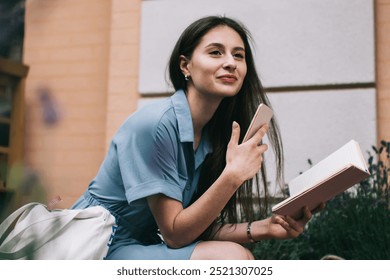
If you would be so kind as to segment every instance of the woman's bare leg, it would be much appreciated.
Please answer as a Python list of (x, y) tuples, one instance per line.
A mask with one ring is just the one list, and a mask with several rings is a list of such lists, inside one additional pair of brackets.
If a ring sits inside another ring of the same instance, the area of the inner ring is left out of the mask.
[(191, 256), (191, 260), (250, 260), (254, 260), (254, 256), (252, 254), (248, 249), (237, 243), (226, 241), (205, 241), (199, 243), (195, 248)]

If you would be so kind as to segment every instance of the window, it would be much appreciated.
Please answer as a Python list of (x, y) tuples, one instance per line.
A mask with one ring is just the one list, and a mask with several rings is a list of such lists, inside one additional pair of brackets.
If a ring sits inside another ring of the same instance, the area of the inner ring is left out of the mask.
[(3, 81), (0, 80), (0, 188), (5, 188), (7, 171), (8, 159), (9, 155), (10, 129), (11, 120), (12, 100), (12, 88)]
[(24, 108), (23, 107), (24, 101), (22, 83), (23, 85), (23, 79), (27, 74), (29, 68), (24, 65), (13, 61), (0, 58), (0, 190), (6, 190), (10, 188), (7, 184), (8, 167), (22, 159), (23, 153), (23, 140), (24, 136), (23, 129)]

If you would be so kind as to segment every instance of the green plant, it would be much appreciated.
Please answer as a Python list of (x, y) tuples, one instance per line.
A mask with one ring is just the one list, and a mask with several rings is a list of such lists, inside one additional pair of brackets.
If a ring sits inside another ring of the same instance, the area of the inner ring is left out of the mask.
[(326, 208), (320, 213), (315, 215), (308, 225), (304, 233), (296, 239), (284, 240), (270, 240), (256, 244), (253, 248), (253, 253), (257, 259), (320, 259), (324, 256), (331, 254), (347, 259), (373, 260), (384, 259), (390, 259), (390, 227), (389, 178), (390, 142), (381, 141), (379, 148), (372, 147), (373, 153), (368, 152), (369, 157), (368, 162), (370, 177), (358, 184), (350, 191), (345, 192), (328, 202)]

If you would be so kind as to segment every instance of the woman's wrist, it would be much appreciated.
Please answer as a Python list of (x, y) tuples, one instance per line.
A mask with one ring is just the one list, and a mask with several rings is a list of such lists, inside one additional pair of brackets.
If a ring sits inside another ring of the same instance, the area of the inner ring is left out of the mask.
[(243, 183), (243, 182), (239, 175), (238, 177), (237, 175), (232, 168), (230, 168), (227, 166), (226, 166), (221, 175), (226, 177), (226, 180), (236, 189), (238, 189)]
[(249, 223), (248, 221), (247, 228), (247, 237), (249, 242), (252, 243), (256, 243), (260, 241), (255, 240), (252, 235), (252, 226), (251, 226), (253, 222), (251, 220)]
[(247, 236), (249, 241), (251, 241), (249, 237), (253, 240), (253, 241), (258, 242), (262, 240), (269, 239), (272, 237), (269, 235), (268, 228), (267, 218), (266, 220), (254, 221), (250, 223), (248, 223), (247, 230)]

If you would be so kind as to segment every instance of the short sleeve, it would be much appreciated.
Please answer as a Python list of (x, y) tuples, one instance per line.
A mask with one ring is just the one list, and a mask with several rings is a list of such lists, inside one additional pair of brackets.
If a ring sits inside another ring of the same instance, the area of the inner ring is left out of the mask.
[(178, 164), (178, 150), (180, 147), (177, 125), (175, 119), (173, 110), (169, 110), (161, 115), (151, 112), (148, 114), (142, 114), (142, 122), (139, 116), (135, 116), (129, 119), (121, 128), (114, 139), (118, 160), (118, 162), (127, 200), (129, 204), (133, 201), (152, 195), (159, 193), (163, 194), (178, 201), (182, 201), (183, 186)]

